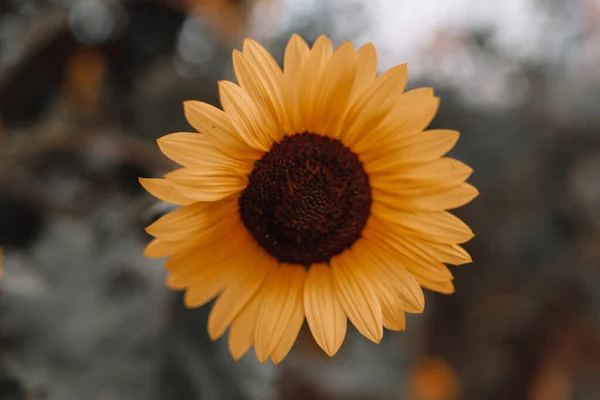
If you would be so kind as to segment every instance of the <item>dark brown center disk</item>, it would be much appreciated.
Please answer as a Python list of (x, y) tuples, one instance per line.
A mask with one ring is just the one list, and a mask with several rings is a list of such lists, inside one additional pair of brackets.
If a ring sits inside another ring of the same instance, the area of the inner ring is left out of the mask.
[(371, 190), (368, 178), (358, 157), (337, 140), (310, 133), (302, 133), (286, 137), (256, 162), (248, 183), (239, 200), (241, 218), (248, 230), (262, 247), (281, 262), (305, 265), (328, 261), (348, 248), (359, 238), (370, 214), (371, 204)]

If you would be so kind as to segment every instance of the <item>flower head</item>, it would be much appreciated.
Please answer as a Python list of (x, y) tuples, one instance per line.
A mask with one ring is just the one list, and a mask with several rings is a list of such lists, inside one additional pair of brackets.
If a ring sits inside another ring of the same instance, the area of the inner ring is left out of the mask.
[(468, 203), (479, 192), (465, 181), (473, 170), (457, 160), (443, 157), (456, 143), (459, 133), (451, 130), (425, 130), (435, 115), (439, 102), (430, 88), (403, 92), (407, 79), (406, 65), (397, 66), (377, 76), (377, 55), (371, 43), (356, 50), (348, 41), (334, 51), (330, 41), (322, 35), (311, 48), (295, 34), (286, 47), (283, 71), (263, 46), (246, 39), (242, 52), (234, 51), (233, 64), (239, 85), (224, 81), (218, 83), (223, 111), (202, 102), (185, 102), (186, 119), (199, 133), (173, 133), (158, 140), (162, 152), (182, 166), (161, 179), (141, 179), (143, 186), (159, 199), (182, 206), (146, 228), (155, 238), (144, 251), (148, 257), (166, 257), (167, 283), (170, 288), (185, 290), (185, 305), (197, 308), (218, 296), (209, 316), (208, 331), (214, 340), (229, 328), (229, 347), (236, 360), (253, 345), (259, 359), (280, 362), (290, 350), (305, 319), (318, 345), (331, 357), (338, 351), (345, 337), (348, 318), (365, 337), (379, 343), (385, 328), (396, 331), (405, 329), (405, 312), (420, 313), (425, 308), (422, 287), (443, 293), (453, 293), (452, 275), (445, 264), (459, 265), (472, 260), (459, 245), (474, 235), (460, 219), (445, 211)]

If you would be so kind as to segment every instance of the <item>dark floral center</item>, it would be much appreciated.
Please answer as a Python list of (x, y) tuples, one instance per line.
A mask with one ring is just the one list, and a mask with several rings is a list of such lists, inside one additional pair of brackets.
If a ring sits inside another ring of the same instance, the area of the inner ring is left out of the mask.
[(279, 143), (274, 144), (269, 152), (256, 162), (248, 183), (239, 200), (241, 218), (248, 230), (262, 247), (281, 262), (300, 264), (307, 266), (314, 263), (327, 262), (334, 256), (349, 248), (360, 236), (370, 214), (371, 202), (371, 190), (368, 178), (358, 157), (337, 140), (310, 133), (302, 133), (286, 137)]

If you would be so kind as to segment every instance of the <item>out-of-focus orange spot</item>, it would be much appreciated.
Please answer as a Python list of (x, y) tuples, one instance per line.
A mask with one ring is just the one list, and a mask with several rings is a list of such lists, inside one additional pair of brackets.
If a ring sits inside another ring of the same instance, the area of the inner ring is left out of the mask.
[(97, 106), (99, 99), (101, 86), (106, 70), (106, 61), (104, 57), (98, 50), (92, 49), (82, 49), (73, 53), (68, 60), (67, 65), (66, 88), (68, 101), (70, 105), (76, 108), (80, 108), (89, 109)]
[(457, 376), (453, 369), (444, 361), (438, 358), (422, 358), (416, 365), (412, 373), (410, 380), (408, 400), (454, 400), (458, 398), (459, 392), (459, 384)]
[(559, 366), (548, 365), (544, 367), (540, 373), (534, 381), (530, 390), (529, 400), (568, 400), (572, 398), (572, 380), (567, 370)]
[(184, 0), (189, 11), (204, 18), (214, 31), (222, 38), (227, 41), (235, 41), (246, 31), (246, 8), (242, 3), (251, 3), (251, 1), (221, 0)]

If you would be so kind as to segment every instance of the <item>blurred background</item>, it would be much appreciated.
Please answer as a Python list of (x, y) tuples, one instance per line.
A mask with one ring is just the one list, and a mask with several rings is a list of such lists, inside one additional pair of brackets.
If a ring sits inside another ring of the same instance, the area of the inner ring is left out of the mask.
[[(0, 0), (0, 244), (5, 252), (0, 291), (0, 400), (279, 400), (600, 400), (600, 0), (420, 0)], [(226, 339), (211, 343), (205, 330), (209, 307), (186, 311), (180, 295), (165, 289), (162, 262), (143, 258), (142, 249), (149, 239), (142, 228), (169, 209), (140, 189), (137, 176), (155, 177), (174, 167), (158, 151), (154, 139), (167, 133), (190, 129), (183, 117), (182, 100), (195, 99), (218, 105), (216, 80), (232, 78), (231, 53), (248, 36), (258, 40), (280, 59), (291, 32), (298, 32), (309, 42), (325, 32), (337, 45), (351, 39), (357, 47), (372, 40), (377, 47), (382, 70), (408, 61), (410, 86), (434, 86), (442, 106), (433, 126), (461, 130), (462, 137), (452, 155), (475, 168), (471, 182), (481, 190), (480, 198), (457, 212), (478, 234), (467, 246), (476, 262), (453, 269), (457, 291), (452, 297), (426, 293), (426, 314), (409, 316), (405, 333), (387, 333), (378, 347), (351, 330), (338, 356), (329, 360), (305, 331), (281, 366), (261, 365), (252, 353), (235, 363), (228, 354)]]

